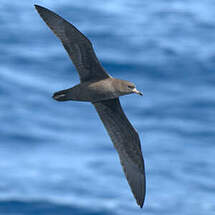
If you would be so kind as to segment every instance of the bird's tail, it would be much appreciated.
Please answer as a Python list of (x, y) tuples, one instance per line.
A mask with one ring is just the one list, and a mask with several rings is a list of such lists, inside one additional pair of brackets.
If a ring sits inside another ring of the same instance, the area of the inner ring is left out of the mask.
[(70, 90), (69, 92), (70, 89), (65, 89), (67, 90), (62, 90), (54, 93), (52, 97), (54, 99), (58, 101), (66, 101), (71, 100), (70, 95), (69, 97), (70, 93), (69, 95)]

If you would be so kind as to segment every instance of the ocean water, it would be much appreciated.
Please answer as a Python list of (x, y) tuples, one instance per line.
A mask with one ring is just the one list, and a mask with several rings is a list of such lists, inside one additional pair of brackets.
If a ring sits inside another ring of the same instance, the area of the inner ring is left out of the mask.
[[(215, 0), (198, 1), (194, 0), (143, 1), (139, 0), (115, 0), (103, 1), (99, 0), (59, 1), (31, 1), (27, 0), (17, 1), (1, 0), (0, 9), (0, 148), (0, 215), (68, 215), (72, 214), (83, 215), (131, 215), (135, 214), (158, 215), (215, 215), (215, 36)], [(40, 18), (33, 6), (35, 2), (55, 11), (67, 19), (79, 29), (93, 42), (97, 55), (105, 68), (112, 76), (123, 79), (133, 81), (145, 96), (130, 95), (121, 98), (121, 102), (126, 114), (140, 135), (143, 154), (145, 159), (147, 182), (147, 193), (144, 208), (140, 209), (136, 204), (123, 174), (117, 154), (96, 112), (91, 104), (76, 102), (56, 103), (51, 97), (55, 91), (71, 87), (79, 82), (77, 73), (61, 44)]]

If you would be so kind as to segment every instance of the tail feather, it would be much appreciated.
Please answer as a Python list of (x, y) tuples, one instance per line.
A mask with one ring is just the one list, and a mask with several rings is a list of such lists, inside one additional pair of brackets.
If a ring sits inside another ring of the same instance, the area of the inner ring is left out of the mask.
[(69, 90), (60, 90), (62, 91), (55, 92), (52, 97), (54, 99), (58, 101), (68, 101), (69, 100), (68, 91)]

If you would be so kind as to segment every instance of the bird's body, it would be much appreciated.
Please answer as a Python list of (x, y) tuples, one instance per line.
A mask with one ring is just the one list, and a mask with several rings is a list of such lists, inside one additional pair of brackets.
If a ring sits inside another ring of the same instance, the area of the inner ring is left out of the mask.
[(145, 199), (145, 178), (144, 161), (142, 155), (140, 141), (138, 134), (129, 121), (124, 113), (120, 104), (119, 97), (125, 95), (134, 93), (142, 95), (136, 88), (134, 84), (128, 81), (113, 78), (104, 70), (96, 56), (91, 43), (88, 39), (71, 24), (55, 13), (41, 6), (35, 5), (36, 8), (42, 18), (61, 41), (69, 56), (73, 62), (79, 74), (80, 80), (80, 84), (68, 89), (59, 91), (53, 94), (53, 98), (58, 101), (66, 101), (70, 100), (90, 102), (94, 105), (119, 155), (121, 164), (122, 164), (124, 172), (129, 184), (139, 206), (142, 207)]
[(110, 77), (108, 77), (108, 78), (96, 81), (90, 81), (81, 83), (71, 88), (57, 92), (53, 95), (53, 98), (59, 101), (75, 100), (76, 101), (96, 102), (110, 99), (119, 98), (117, 97), (124, 95), (132, 93), (130, 92), (125, 92), (120, 88), (123, 88), (122, 83), (124, 83), (124, 81)]

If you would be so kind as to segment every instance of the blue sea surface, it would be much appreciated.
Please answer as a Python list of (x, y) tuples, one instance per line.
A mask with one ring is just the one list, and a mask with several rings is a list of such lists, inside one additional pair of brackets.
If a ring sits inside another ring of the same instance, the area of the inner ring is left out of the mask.
[[(215, 215), (215, 209), (215, 7), (215, 0), (200, 1), (190, 0), (145, 1), (141, 0), (111, 0), (107, 1), (95, 0), (28, 1), (30, 0), (15, 1), (1, 0), (0, 9), (0, 153), (0, 215), (68, 215), (72, 214), (83, 215), (142, 215)], [(33, 7), (34, 2), (55, 11), (72, 23), (92, 41), (97, 55), (105, 69), (114, 77), (134, 82), (139, 90), (143, 91), (144, 96), (131, 95), (122, 97), (121, 102), (126, 114), (140, 135), (146, 169), (147, 185), (146, 201), (142, 210), (137, 206), (123, 173), (117, 153), (92, 104), (77, 102), (56, 103), (51, 97), (54, 92), (71, 87), (79, 82), (78, 75), (66, 52), (59, 41), (41, 19)]]

